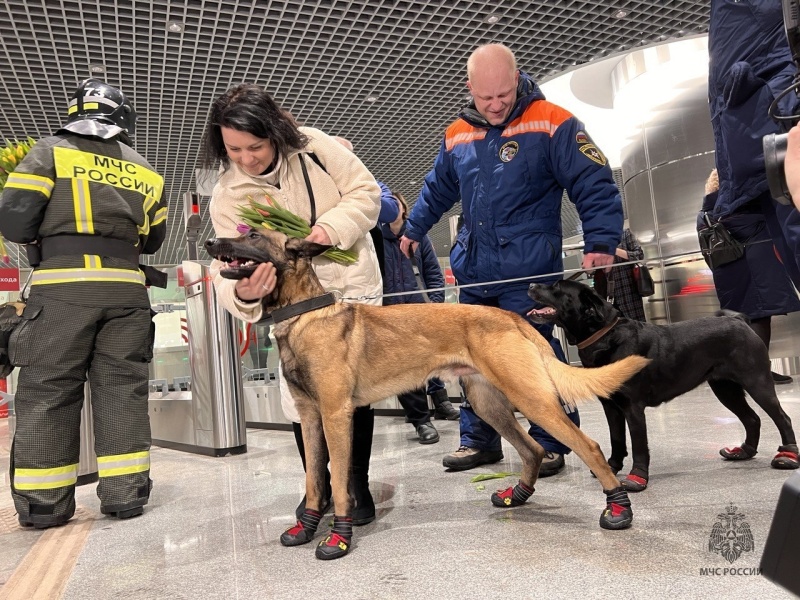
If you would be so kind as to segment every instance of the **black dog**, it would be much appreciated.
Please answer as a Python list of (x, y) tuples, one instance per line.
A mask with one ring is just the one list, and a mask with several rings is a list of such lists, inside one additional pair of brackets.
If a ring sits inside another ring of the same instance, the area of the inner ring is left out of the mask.
[(622, 483), (630, 491), (642, 491), (647, 487), (650, 461), (644, 408), (650, 406), (657, 406), (691, 390), (706, 381), (723, 405), (737, 416), (745, 428), (746, 440), (740, 447), (720, 449), (720, 455), (729, 460), (746, 460), (756, 455), (760, 434), (760, 419), (745, 400), (745, 390), (776, 424), (783, 442), (770, 466), (780, 469), (795, 469), (800, 466), (795, 436), (790, 419), (780, 406), (774, 387), (767, 348), (749, 326), (744, 316), (730, 311), (719, 311), (716, 315), (664, 326), (627, 319), (589, 287), (581, 283), (564, 280), (551, 285), (530, 284), (529, 297), (548, 308), (535, 309), (529, 313), (533, 320), (542, 323), (555, 323), (564, 329), (568, 341), (578, 347), (581, 360), (585, 367), (601, 366), (634, 354), (648, 357), (653, 361), (626, 383), (619, 392), (601, 400), (609, 425), (612, 450), (608, 462), (614, 472), (620, 471), (627, 455), (625, 427), (626, 421), (630, 430), (633, 462), (631, 472)]

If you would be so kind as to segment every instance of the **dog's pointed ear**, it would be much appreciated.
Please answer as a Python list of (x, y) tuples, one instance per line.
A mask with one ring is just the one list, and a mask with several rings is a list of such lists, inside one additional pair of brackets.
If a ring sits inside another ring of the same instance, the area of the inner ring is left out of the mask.
[(308, 241), (301, 238), (291, 237), (287, 239), (285, 246), (286, 251), (298, 258), (311, 258), (319, 255), (332, 247), (331, 245), (326, 245)]

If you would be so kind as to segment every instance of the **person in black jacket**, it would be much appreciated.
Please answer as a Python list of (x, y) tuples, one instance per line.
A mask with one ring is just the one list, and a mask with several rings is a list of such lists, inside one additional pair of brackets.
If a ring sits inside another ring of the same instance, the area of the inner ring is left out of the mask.
[(645, 322), (646, 318), (642, 297), (639, 293), (634, 275), (633, 265), (616, 266), (619, 263), (634, 261), (640, 261), (644, 259), (644, 253), (639, 242), (630, 229), (626, 226), (623, 231), (623, 237), (615, 252), (615, 266), (607, 275), (604, 270), (595, 270), (594, 275), (594, 288), (602, 296), (609, 299), (624, 317)]
[(79, 86), (69, 104), (67, 124), (53, 136), (38, 141), (9, 177), (0, 197), (0, 233), (11, 242), (31, 245), (37, 251), (28, 253), (33, 270), (25, 320), (14, 330), (9, 345), (10, 362), (20, 368), (15, 398), (16, 424), (10, 468), (11, 490), (20, 525), (44, 528), (65, 524), (74, 514), (80, 447), (80, 424), (85, 382), (89, 379), (99, 480), (97, 491), (102, 513), (122, 519), (141, 515), (153, 485), (149, 477), (151, 436), (148, 413), (148, 380), (155, 333), (145, 275), (164, 275), (139, 265), (139, 255), (156, 253), (165, 239), (167, 210), (163, 195), (164, 179), (129, 145), (137, 116), (123, 92), (96, 79), (88, 79)]
[[(380, 224), (384, 243), (384, 294), (403, 292), (411, 292), (422, 289), (444, 288), (444, 278), (435, 252), (428, 236), (424, 237), (414, 254), (413, 260), (405, 256), (400, 248), (400, 239), (405, 229), (405, 222), (408, 212), (408, 207), (405, 199), (399, 191), (389, 190), (399, 208), (399, 214), (393, 222)], [(420, 443), (428, 445), (439, 441), (439, 434), (431, 422), (428, 408), (426, 390), (421, 388), (398, 396), (399, 401), (403, 407), (409, 420), (416, 428)], [(434, 378), (429, 381), (427, 390), (434, 402), (436, 417), (455, 421), (460, 415), (448, 398), (444, 385), (440, 380)], [(429, 293), (412, 294), (384, 297), (384, 305), (432, 302), (440, 303), (444, 301), (444, 292), (440, 289)], [(386, 185), (379, 182), (383, 189)]]

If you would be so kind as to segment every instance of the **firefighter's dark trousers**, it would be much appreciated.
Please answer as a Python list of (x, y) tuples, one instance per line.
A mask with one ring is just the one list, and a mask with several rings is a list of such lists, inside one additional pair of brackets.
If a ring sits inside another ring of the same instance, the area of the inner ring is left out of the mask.
[(28, 301), (29, 306), (42, 308), (36, 318), (24, 323), (13, 332), (9, 347), (12, 363), (20, 368), (15, 400), (17, 423), (12, 447), (10, 475), (13, 499), (21, 524), (58, 524), (72, 517), (75, 508), (74, 490), (78, 472), (80, 436), (80, 417), (84, 396), (84, 383), (89, 377), (99, 480), (97, 491), (103, 513), (111, 514), (144, 505), (148, 501), (151, 484), (149, 477), (151, 436), (148, 412), (148, 364), (152, 357), (154, 328), (150, 308), (105, 308), (80, 306), (42, 297), (34, 291)]

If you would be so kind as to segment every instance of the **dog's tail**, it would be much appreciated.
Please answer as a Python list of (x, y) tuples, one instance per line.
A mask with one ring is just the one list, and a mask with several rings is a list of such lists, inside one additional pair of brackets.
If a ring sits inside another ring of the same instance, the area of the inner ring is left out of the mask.
[(577, 401), (589, 399), (594, 396), (601, 397), (608, 397), (622, 387), (624, 383), (647, 365), (651, 360), (636, 354), (602, 367), (590, 368), (573, 367), (561, 362), (556, 358), (547, 361), (545, 366), (563, 402), (570, 406), (574, 407)]

